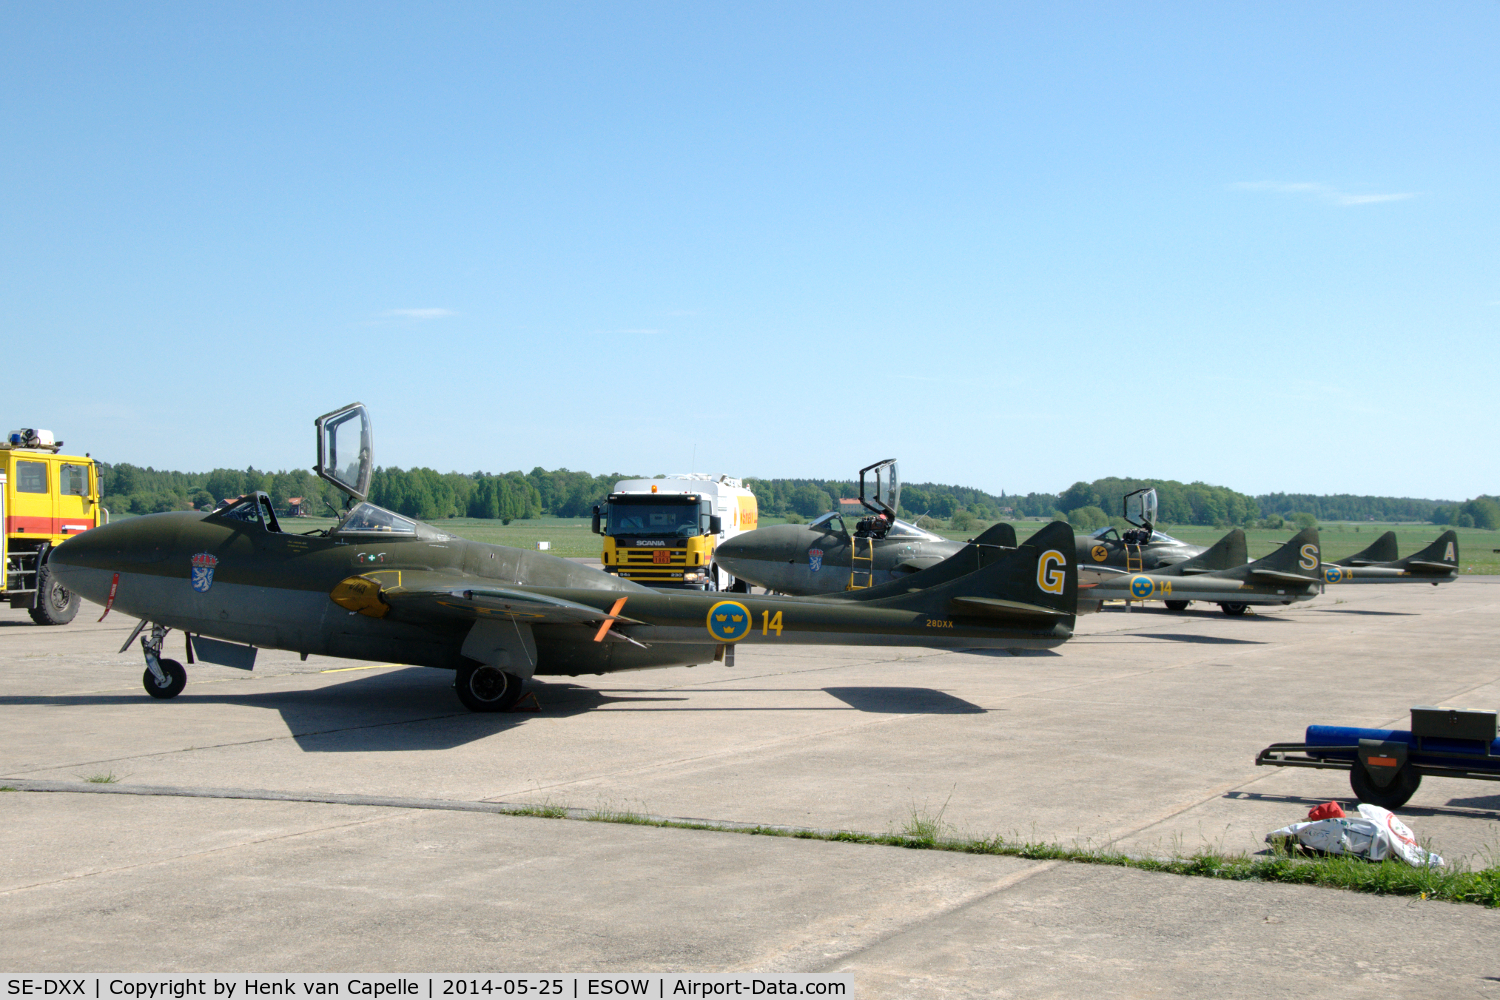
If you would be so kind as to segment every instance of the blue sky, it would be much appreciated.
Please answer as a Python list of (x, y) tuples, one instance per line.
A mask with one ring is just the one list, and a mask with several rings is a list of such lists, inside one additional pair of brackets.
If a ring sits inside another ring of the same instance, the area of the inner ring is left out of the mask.
[(466, 470), (551, 469), (835, 477), (895, 454), (907, 477), (1027, 493), (1112, 474), (1209, 481), (1245, 491), (1344, 492), (1459, 498), (1500, 490), (1493, 401), (1500, 305), (1500, 5), (1426, 5), (336, 4), (45, 4), (0, 3), (0, 312), (10, 353), (6, 426), (45, 426), (97, 458), (179, 469), (310, 466), (313, 416), (356, 398), (373, 407), (380, 464)]

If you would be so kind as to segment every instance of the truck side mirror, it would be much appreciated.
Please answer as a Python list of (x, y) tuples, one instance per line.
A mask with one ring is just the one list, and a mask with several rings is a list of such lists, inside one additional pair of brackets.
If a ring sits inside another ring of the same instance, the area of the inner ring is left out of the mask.
[(722, 531), (722, 518), (718, 515), (709, 515), (709, 533), (716, 535)]
[(601, 534), (601, 508), (597, 504), (593, 509), (591, 529), (594, 534)]

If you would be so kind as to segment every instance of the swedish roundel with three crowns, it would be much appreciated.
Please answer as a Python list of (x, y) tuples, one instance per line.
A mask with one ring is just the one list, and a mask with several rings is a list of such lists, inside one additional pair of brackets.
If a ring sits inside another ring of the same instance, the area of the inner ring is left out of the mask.
[(212, 587), (214, 571), (219, 559), (209, 553), (203, 552), (191, 556), (191, 586), (196, 592), (205, 593)]
[(751, 626), (751, 617), (747, 608), (742, 604), (732, 601), (721, 601), (711, 606), (707, 618), (707, 626), (711, 635), (720, 642), (726, 643), (739, 641), (747, 635)]

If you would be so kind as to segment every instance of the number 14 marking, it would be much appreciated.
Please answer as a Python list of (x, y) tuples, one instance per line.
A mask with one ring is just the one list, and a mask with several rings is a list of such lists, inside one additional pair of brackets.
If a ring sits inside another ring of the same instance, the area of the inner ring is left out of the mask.
[(782, 628), (782, 611), (777, 611), (773, 617), (768, 610), (763, 610), (762, 615), (762, 635), (767, 635), (769, 630), (774, 630), (778, 638), (781, 634)]

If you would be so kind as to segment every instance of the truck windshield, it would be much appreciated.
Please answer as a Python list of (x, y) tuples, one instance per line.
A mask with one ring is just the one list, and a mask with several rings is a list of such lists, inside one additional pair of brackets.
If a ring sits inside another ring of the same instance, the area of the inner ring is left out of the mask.
[(699, 507), (698, 503), (636, 503), (612, 501), (609, 507), (609, 523), (608, 532), (612, 537), (621, 535), (689, 537), (700, 533)]

